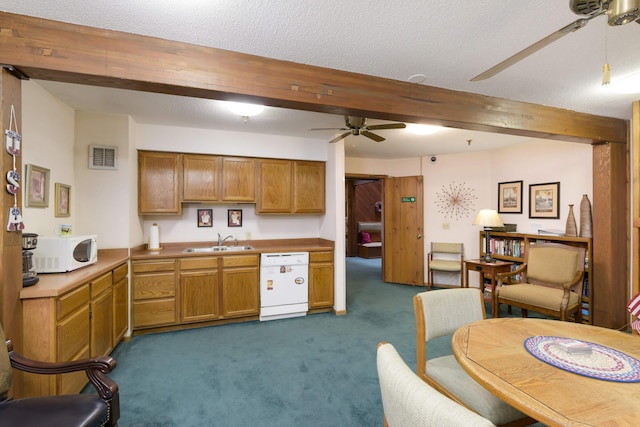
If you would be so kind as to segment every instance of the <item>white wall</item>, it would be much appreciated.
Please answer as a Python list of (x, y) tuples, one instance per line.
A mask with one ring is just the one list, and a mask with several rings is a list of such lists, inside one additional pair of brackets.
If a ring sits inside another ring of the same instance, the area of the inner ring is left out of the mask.
[[(50, 236), (55, 234), (55, 226), (62, 223), (76, 225), (78, 201), (75, 184), (74, 158), (73, 154), (75, 137), (74, 132), (74, 126), (75, 114), (74, 110), (53, 96), (36, 83), (32, 81), (22, 81), (22, 111), (15, 111), (18, 115), (22, 114), (22, 129), (18, 129), (22, 136), (22, 182), (21, 195), (23, 199), (23, 219), (25, 226), (24, 232), (36, 233), (41, 236)], [(26, 191), (26, 176), (25, 169), (27, 164), (33, 164), (50, 170), (50, 179), (48, 188), (49, 202), (48, 207), (26, 207), (25, 199)], [(70, 210), (70, 217), (58, 218), (54, 217), (55, 205), (55, 182), (71, 185)]]

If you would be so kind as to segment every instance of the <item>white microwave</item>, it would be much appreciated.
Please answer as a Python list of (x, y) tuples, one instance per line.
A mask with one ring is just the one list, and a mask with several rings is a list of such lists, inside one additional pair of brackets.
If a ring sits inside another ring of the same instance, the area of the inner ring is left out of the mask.
[(68, 272), (93, 264), (97, 262), (97, 235), (72, 236), (39, 237), (37, 246), (33, 251), (33, 260), (37, 273), (53, 273)]

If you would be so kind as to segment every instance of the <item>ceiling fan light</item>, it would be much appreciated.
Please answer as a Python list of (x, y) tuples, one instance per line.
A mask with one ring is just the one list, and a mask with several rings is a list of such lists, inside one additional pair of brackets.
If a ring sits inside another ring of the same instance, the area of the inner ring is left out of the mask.
[(438, 126), (429, 125), (421, 124), (407, 124), (407, 130), (414, 134), (419, 135), (427, 135), (434, 134), (442, 130), (442, 127)]
[(617, 79), (612, 85), (612, 90), (618, 93), (627, 94), (640, 93), (640, 72), (628, 75), (620, 79)]
[(265, 107), (263, 105), (253, 104), (234, 102), (227, 102), (227, 108), (233, 113), (239, 115), (243, 117), (249, 117), (261, 114), (264, 110)]

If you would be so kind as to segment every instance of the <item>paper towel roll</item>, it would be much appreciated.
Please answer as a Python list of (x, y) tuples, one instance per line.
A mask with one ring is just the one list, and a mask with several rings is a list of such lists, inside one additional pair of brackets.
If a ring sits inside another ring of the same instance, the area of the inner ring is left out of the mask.
[(148, 249), (158, 249), (160, 248), (159, 241), (159, 229), (158, 225), (154, 223), (151, 227), (150, 230)]

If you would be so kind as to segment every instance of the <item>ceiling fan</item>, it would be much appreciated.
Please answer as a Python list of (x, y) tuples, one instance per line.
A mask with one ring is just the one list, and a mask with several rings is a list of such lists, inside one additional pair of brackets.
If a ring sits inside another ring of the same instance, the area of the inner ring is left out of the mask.
[(314, 128), (309, 130), (336, 130), (347, 131), (328, 142), (330, 143), (334, 143), (350, 135), (356, 136), (361, 135), (365, 136), (377, 142), (381, 142), (386, 139), (370, 131), (374, 130), (397, 129), (407, 128), (405, 123), (395, 123), (375, 125), (367, 125), (367, 118), (352, 116), (344, 116), (346, 127), (340, 128)]
[(575, 14), (585, 16), (551, 34), (471, 79), (471, 81), (478, 81), (490, 78), (548, 45), (566, 35), (586, 26), (590, 20), (604, 14), (608, 14), (608, 25), (615, 26), (623, 25), (635, 21), (640, 24), (640, 0), (570, 0), (570, 8)]

